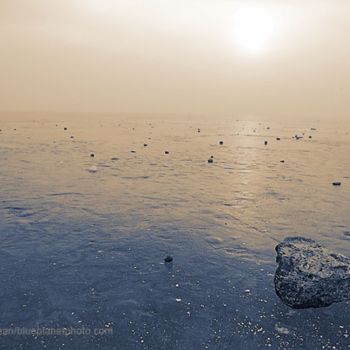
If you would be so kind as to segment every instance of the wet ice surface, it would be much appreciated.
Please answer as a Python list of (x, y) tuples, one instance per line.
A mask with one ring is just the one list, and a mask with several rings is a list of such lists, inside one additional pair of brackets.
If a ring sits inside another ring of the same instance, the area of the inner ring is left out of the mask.
[[(299, 235), (310, 237), (336, 251), (350, 256), (350, 198), (349, 129), (320, 123), (288, 125), (242, 121), (210, 123), (192, 122), (107, 120), (102, 122), (2, 122), (0, 126), (0, 205), (1, 233), (0, 276), (1, 328), (26, 327), (113, 329), (113, 334), (96, 336), (1, 336), (0, 348), (33, 349), (289, 349), (342, 349), (350, 346), (350, 316), (348, 302), (321, 309), (292, 310), (281, 303), (274, 293), (275, 245), (286, 236)], [(175, 258), (171, 264), (163, 263), (168, 254)], [(333, 181), (342, 181), (340, 188), (332, 186)], [(304, 137), (298, 140), (292, 137), (296, 134)], [(213, 155), (213, 164), (207, 163)]]

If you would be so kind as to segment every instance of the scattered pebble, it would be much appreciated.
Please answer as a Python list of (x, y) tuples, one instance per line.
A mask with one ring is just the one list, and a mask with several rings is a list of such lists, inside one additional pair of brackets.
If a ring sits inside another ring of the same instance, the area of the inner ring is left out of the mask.
[(144, 147), (147, 147), (149, 145), (146, 143), (144, 143)]
[(90, 157), (95, 157), (95, 155), (96, 154), (92, 153), (91, 152)]
[(341, 186), (341, 182), (337, 181), (332, 183), (334, 187), (335, 186)]
[(208, 161), (208, 163), (213, 163), (213, 158), (209, 158)]
[(219, 144), (222, 145), (225, 143), (222, 141), (220, 141)]
[(165, 151), (165, 154), (169, 154), (169, 151)]
[(163, 260), (167, 263), (169, 263), (173, 261), (173, 257), (169, 256), (168, 256)]
[(282, 139), (279, 137), (277, 137), (276, 140), (279, 141)]
[(290, 332), (287, 328), (280, 326), (277, 324), (275, 326), (275, 330), (280, 334), (284, 335), (288, 335)]
[(266, 141), (265, 140), (264, 145), (268, 145), (268, 141)]
[(95, 166), (92, 166), (87, 170), (91, 173), (96, 173), (98, 170), (99, 169)]

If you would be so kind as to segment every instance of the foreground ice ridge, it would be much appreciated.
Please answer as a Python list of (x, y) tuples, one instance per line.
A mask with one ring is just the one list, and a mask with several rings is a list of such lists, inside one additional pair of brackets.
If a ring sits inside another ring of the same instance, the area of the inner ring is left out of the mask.
[(285, 304), (293, 308), (315, 308), (328, 306), (333, 303), (345, 301), (350, 299), (350, 258), (332, 252), (318, 244), (313, 240), (300, 237), (291, 237), (286, 239), (276, 246), (277, 257), (276, 260), (278, 264), (274, 280), (276, 293)]

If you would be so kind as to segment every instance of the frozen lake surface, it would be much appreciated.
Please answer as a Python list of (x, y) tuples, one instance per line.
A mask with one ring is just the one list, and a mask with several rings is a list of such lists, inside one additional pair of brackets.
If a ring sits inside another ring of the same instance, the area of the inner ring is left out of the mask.
[[(350, 127), (321, 123), (272, 123), (249, 121), (196, 122), (186, 121), (135, 121), (121, 120), (95, 122), (27, 121), (23, 122), (5, 121), (0, 123), (0, 224), (1, 329), (26, 328), (80, 329), (101, 330), (101, 335), (6, 335), (0, 337), (0, 349), (260, 349), (350, 349), (350, 304), (343, 303), (320, 309), (293, 310), (282, 304), (274, 292), (275, 245), (286, 237), (295, 235), (309, 237), (340, 253), (350, 256)], [(163, 263), (168, 254), (175, 258), (171, 264)], [(333, 181), (342, 181), (341, 187), (332, 186)], [(213, 155), (213, 164), (207, 163)]]

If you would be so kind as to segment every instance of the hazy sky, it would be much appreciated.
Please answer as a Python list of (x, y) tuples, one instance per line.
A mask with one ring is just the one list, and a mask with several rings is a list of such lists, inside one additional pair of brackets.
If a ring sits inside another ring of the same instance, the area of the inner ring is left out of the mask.
[(0, 111), (115, 112), (156, 112), (243, 116), (254, 115), (279, 117), (348, 118), (350, 113), (350, 0), (236, 1), (222, 0), (5, 0), (0, 0)]

